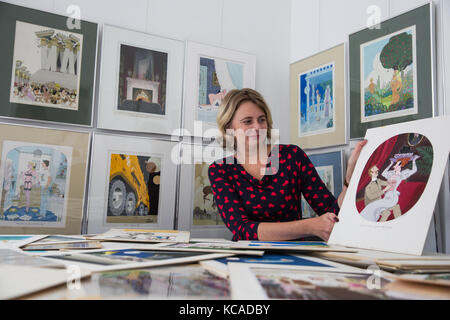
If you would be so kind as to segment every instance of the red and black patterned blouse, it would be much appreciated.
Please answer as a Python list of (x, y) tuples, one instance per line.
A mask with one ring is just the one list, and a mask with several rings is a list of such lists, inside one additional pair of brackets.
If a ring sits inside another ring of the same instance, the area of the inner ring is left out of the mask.
[[(276, 145), (270, 153), (265, 175), (259, 180), (248, 173), (234, 156), (230, 156), (216, 161), (209, 166), (208, 174), (217, 208), (225, 224), (233, 234), (233, 240), (258, 240), (257, 231), (260, 222), (287, 222), (301, 219), (301, 193), (316, 213), (320, 215), (330, 211), (338, 215), (339, 208), (336, 198), (331, 194), (322, 181), (310, 160), (303, 150), (295, 145)], [(273, 160), (278, 155), (278, 165)]]

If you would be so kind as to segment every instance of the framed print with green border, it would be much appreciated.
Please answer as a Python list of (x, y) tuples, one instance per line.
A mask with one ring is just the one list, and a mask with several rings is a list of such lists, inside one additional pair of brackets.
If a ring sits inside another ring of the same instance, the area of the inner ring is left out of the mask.
[(85, 195), (85, 189), (90, 141), (90, 133), (74, 131), (50, 129), (28, 126), (0, 124), (0, 146), (1, 150), (0, 159), (0, 234), (81, 234), (81, 229)]
[(0, 27), (2, 31), (3, 47), (0, 56), (2, 63), (0, 67), (0, 102), (2, 106), (0, 110), (0, 116), (8, 118), (20, 118), (60, 123), (66, 123), (87, 126), (92, 126), (92, 111), (94, 96), (97, 42), (98, 29), (97, 24), (81, 20), (73, 23), (70, 18), (63, 16), (0, 2)]
[(345, 43), (290, 64), (290, 118), (291, 129), (290, 134), (291, 142), (300, 146), (305, 149), (325, 147), (335, 145), (342, 145), (346, 143), (345, 117)]
[(409, 121), (433, 117), (435, 107), (434, 94), (433, 25), (433, 5), (429, 3), (385, 21), (374, 27), (365, 29), (349, 35), (350, 113), (350, 139), (360, 138), (364, 136), (367, 129)]

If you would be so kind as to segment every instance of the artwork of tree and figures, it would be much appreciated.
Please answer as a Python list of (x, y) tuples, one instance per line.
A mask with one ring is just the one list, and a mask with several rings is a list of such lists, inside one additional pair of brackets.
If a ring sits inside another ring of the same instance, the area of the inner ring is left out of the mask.
[(346, 75), (346, 47), (344, 43), (311, 56), (290, 64), (290, 134), (291, 142), (301, 146), (305, 149), (317, 148), (346, 144), (346, 101)]
[(334, 121), (334, 63), (319, 67), (299, 75), (300, 97), (299, 101), (300, 115), (299, 131), (298, 133), (299, 137), (314, 134), (330, 132), (335, 130)]
[(3, 165), (0, 220), (0, 226), (35, 226), (36, 222), (47, 227), (61, 227), (65, 225), (67, 205), (67, 191), (70, 178), (70, 166), (72, 154), (72, 148), (68, 147), (35, 144), (4, 140), (3, 144), (2, 161)]
[(361, 46), (361, 79), (361, 111), (361, 122), (366, 122), (418, 113), (416, 62), (416, 30), (415, 25), (362, 45)]
[(216, 123), (217, 112), (220, 105), (227, 92), (234, 89), (242, 89), (244, 81), (244, 64), (217, 58), (204, 57), (200, 56), (199, 59), (199, 83), (198, 98), (197, 121), (202, 121), (212, 123)]
[(212, 190), (208, 176), (209, 163), (197, 163), (195, 166), (195, 179), (194, 194), (193, 217), (193, 225), (201, 226), (204, 225), (214, 225), (212, 226), (222, 225), (223, 227), (223, 222), (220, 216), (214, 199)]
[(158, 213), (161, 169), (161, 159), (157, 157), (142, 156), (127, 154), (116, 154), (112, 153), (110, 156), (110, 162), (109, 185), (107, 201), (107, 223), (157, 223)]
[(119, 86), (117, 110), (163, 115), (166, 114), (166, 98), (167, 76), (167, 67), (168, 55), (166, 52), (162, 52), (121, 44), (120, 49)]
[(361, 217), (372, 222), (384, 222), (396, 219), (407, 213), (415, 204), (421, 196), (427, 184), (433, 163), (433, 147), (430, 142), (425, 136), (415, 133), (407, 133), (392, 137), (378, 147), (369, 159), (365, 166), (359, 181), (356, 196), (356, 207)]
[(434, 73), (432, 49), (434, 45), (433, 28), (433, 5), (430, 3), (381, 22), (376, 28), (367, 28), (349, 35), (349, 65), (350, 87), (350, 139), (363, 138), (367, 129), (404, 122), (433, 117), (435, 112), (434, 83)]

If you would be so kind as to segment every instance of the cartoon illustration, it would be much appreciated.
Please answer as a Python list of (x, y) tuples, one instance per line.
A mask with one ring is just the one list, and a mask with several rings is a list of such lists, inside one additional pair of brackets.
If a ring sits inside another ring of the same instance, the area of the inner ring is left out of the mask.
[(56, 227), (65, 221), (67, 207), (66, 198), (66, 191), (68, 187), (70, 176), (70, 165), (72, 149), (68, 147), (44, 145), (29, 143), (10, 141), (5, 140), (3, 144), (2, 157), (2, 163), (6, 164), (3, 170), (3, 184), (0, 221), (17, 222), (38, 222), (50, 223)]
[(300, 94), (298, 103), (300, 116), (299, 123), (299, 137), (315, 134), (328, 132), (334, 130), (334, 62), (303, 73), (299, 75)]
[[(416, 161), (419, 156), (410, 154), (396, 154), (393, 159), (390, 159), (391, 163), (383, 172), (382, 175), (387, 181), (387, 186), (383, 189), (384, 197), (381, 199), (376, 200), (367, 205), (361, 213), (360, 211), (361, 216), (371, 221), (378, 221), (382, 212), (397, 205), (399, 199), (400, 193), (397, 189), (400, 183), (408, 178), (417, 172), (417, 168)], [(412, 161), (412, 169), (403, 169), (409, 161)], [(399, 217), (401, 214), (400, 210), (396, 209), (394, 214), (395, 218)], [(393, 170), (390, 170), (392, 166)]]
[(38, 25), (17, 21), (15, 30), (14, 61), (10, 93), (10, 102), (24, 104), (74, 110), (78, 110), (78, 98), (81, 66), (83, 35)]
[(166, 114), (166, 101), (167, 73), (168, 53), (162, 52), (121, 44), (120, 47), (120, 59), (117, 110), (137, 112), (148, 114), (157, 114), (162, 115)]
[(223, 224), (222, 220), (218, 213), (208, 176), (208, 170), (209, 164), (205, 163), (200, 164), (195, 164), (195, 169), (194, 202), (193, 219), (193, 225), (218, 225)]
[[(358, 185), (356, 199), (356, 205), (361, 217), (372, 222), (383, 222), (398, 218), (407, 212), (419, 199), (426, 185), (431, 169), (433, 161), (433, 149), (429, 141), (426, 137), (415, 134), (401, 134), (386, 141), (378, 147), (369, 159), (362, 174)], [(411, 137), (415, 137), (416, 144), (410, 145)], [(382, 170), (381, 176), (378, 174)]]
[(146, 223), (155, 222), (158, 214), (159, 194), (161, 159), (154, 157), (120, 154), (111, 154), (109, 180), (109, 187), (107, 203), (108, 207), (107, 212), (107, 222), (112, 223)]
[(244, 68), (243, 64), (216, 58), (204, 57), (200, 57), (199, 66), (199, 82), (198, 99), (197, 116), (196, 120), (215, 123), (218, 109), (227, 92), (233, 89), (243, 89), (244, 73)]

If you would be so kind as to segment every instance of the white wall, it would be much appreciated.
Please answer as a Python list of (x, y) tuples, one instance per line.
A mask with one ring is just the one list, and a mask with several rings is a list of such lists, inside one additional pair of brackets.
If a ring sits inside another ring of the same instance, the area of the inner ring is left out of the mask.
[[(344, 42), (348, 42), (348, 35), (365, 28), (373, 13), (369, 8), (374, 5), (378, 7), (381, 21), (430, 2), (426, 0), (291, 0), (290, 63), (300, 60), (316, 53), (327, 49)], [(436, 46), (435, 51), (436, 63), (436, 98), (438, 115), (450, 115), (450, 108), (447, 103), (450, 99), (450, 64), (448, 60), (450, 56), (450, 0), (432, 0), (435, 7), (435, 31)], [(437, 251), (450, 253), (450, 203), (449, 176), (447, 170), (441, 189), (425, 247), (425, 251)], [(345, 149), (346, 155), (349, 155), (356, 142), (351, 140), (349, 144)]]

